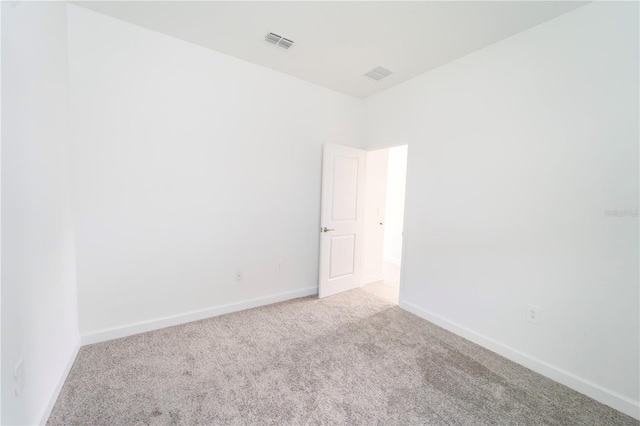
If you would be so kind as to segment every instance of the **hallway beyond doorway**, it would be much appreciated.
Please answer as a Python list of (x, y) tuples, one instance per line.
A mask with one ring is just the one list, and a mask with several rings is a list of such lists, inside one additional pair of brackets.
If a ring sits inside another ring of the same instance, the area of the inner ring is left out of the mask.
[(363, 274), (363, 289), (395, 304), (399, 304), (400, 277), (402, 254), (406, 177), (408, 146), (404, 145), (395, 147), (371, 151), (367, 152), (365, 180), (364, 235)]
[(365, 291), (389, 302), (395, 304), (399, 304), (399, 283), (396, 283), (383, 280), (378, 281), (365, 284), (361, 287), (363, 291)]

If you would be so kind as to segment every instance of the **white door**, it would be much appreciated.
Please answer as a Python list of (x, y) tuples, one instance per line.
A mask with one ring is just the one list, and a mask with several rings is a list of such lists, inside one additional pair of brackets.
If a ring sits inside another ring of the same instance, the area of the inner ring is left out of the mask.
[(360, 286), (360, 269), (362, 249), (362, 226), (364, 189), (365, 151), (345, 146), (326, 144), (324, 148), (322, 182), (321, 230), (319, 284), (319, 297), (322, 298)]

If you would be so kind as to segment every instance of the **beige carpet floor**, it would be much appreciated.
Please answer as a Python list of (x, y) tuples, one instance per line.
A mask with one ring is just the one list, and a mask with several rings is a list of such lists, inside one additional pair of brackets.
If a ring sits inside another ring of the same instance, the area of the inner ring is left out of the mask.
[(310, 424), (391, 425), (640, 425), (635, 420), (446, 331), (362, 290), (356, 290), (325, 299), (304, 298), (93, 345), (82, 347), (49, 419), (49, 425), (305, 425)]

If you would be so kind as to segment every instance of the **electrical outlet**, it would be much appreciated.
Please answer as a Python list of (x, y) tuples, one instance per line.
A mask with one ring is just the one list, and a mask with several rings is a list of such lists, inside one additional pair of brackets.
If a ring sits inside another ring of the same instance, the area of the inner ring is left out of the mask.
[(236, 273), (236, 281), (239, 282), (243, 281), (243, 274), (242, 270), (238, 270)]
[(281, 261), (277, 261), (279, 262), (276, 262), (276, 272), (279, 273), (283, 271), (283, 263)]
[(526, 320), (533, 323), (538, 324), (539, 324), (540, 320), (541, 308), (538, 307), (533, 305), (527, 305), (526, 314)]
[(22, 358), (15, 365), (13, 374), (14, 376), (14, 390), (15, 396), (19, 396), (22, 392), (24, 387), (24, 363)]

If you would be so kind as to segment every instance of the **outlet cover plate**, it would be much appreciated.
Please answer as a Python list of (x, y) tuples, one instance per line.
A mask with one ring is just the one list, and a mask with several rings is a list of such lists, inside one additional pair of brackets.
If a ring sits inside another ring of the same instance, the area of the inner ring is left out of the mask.
[(542, 309), (540, 307), (533, 305), (527, 305), (526, 312), (526, 320), (532, 323), (539, 324), (540, 322), (540, 318)]
[(14, 379), (14, 391), (16, 396), (19, 396), (22, 392), (24, 388), (24, 362), (21, 358), (16, 364), (13, 371)]

